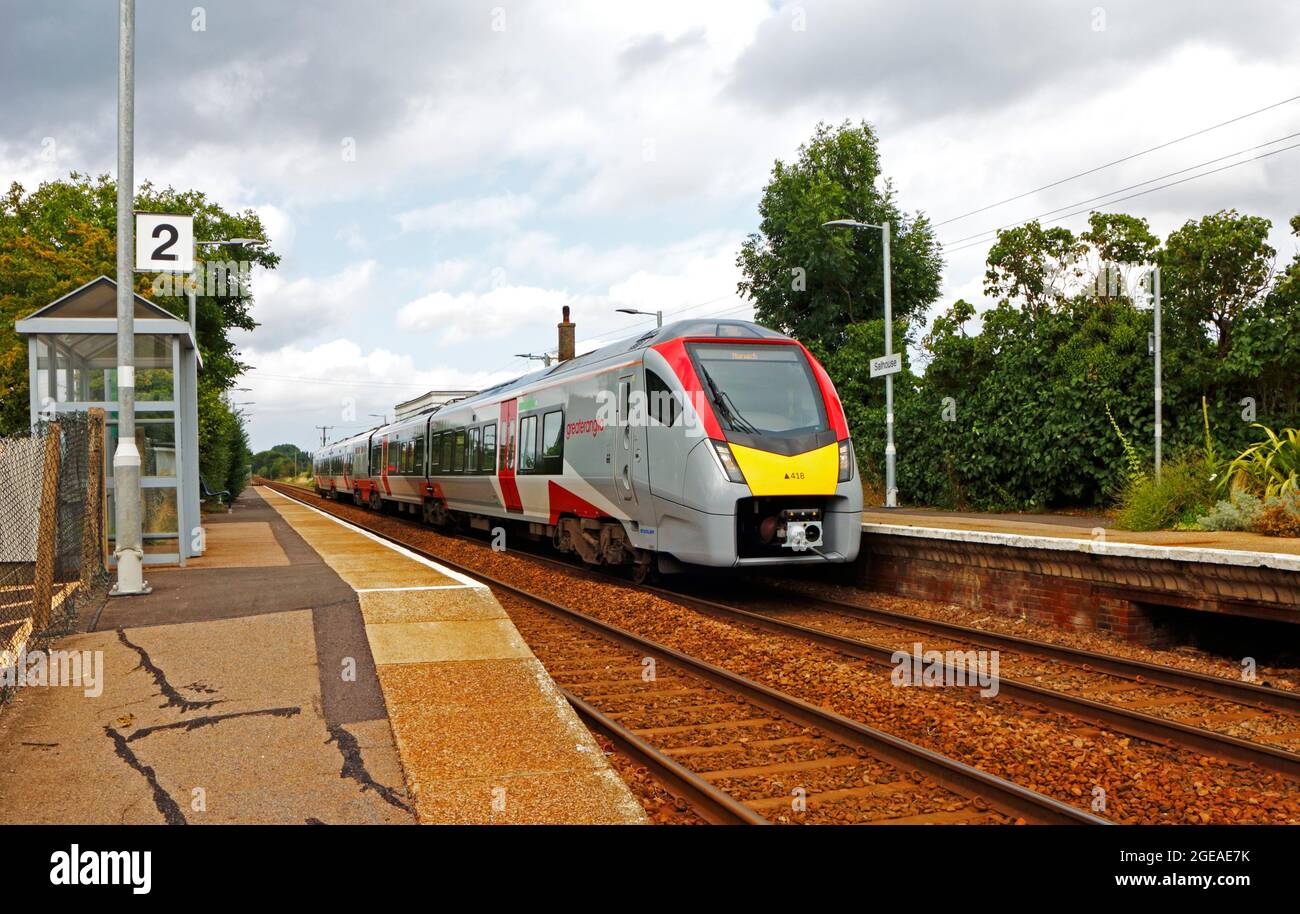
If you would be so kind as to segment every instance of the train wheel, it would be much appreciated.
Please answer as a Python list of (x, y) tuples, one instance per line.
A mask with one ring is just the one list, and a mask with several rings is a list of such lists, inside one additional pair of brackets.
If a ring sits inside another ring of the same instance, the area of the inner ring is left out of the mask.
[(659, 577), (654, 567), (653, 557), (648, 561), (634, 563), (631, 567), (631, 577), (634, 583), (639, 584), (654, 584), (658, 583)]
[(382, 511), (382, 499), (377, 488), (371, 491), (370, 500), (370, 506), (371, 510), (378, 512)]

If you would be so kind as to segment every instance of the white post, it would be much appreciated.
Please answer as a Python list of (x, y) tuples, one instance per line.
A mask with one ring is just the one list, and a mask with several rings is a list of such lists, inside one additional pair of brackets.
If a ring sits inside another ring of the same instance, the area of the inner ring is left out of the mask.
[(1158, 265), (1153, 271), (1154, 339), (1154, 403), (1155, 409), (1154, 432), (1154, 464), (1156, 480), (1160, 480), (1162, 467), (1162, 330), (1160, 274)]
[[(886, 508), (897, 508), (896, 459), (896, 451), (894, 433), (894, 418), (893, 375), (889, 374), (885, 377), (886, 391)], [(881, 224), (883, 243), (884, 317), (885, 325), (885, 356), (893, 355), (892, 340), (891, 242), (891, 228), (888, 220)]]
[(111, 592), (115, 596), (149, 593), (150, 589), (142, 574), (143, 557), (141, 512), (140, 457), (135, 441), (134, 326), (133, 136), (134, 130), (134, 0), (119, 0), (118, 143), (116, 266), (117, 328), (118, 441), (113, 458), (115, 497), (116, 555), (118, 578)]

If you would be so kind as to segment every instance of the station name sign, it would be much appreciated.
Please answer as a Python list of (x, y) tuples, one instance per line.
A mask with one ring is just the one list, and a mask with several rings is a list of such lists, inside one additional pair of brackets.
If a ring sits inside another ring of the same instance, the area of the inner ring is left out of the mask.
[(870, 377), (874, 378), (897, 373), (902, 370), (902, 353), (873, 358), (870, 363)]

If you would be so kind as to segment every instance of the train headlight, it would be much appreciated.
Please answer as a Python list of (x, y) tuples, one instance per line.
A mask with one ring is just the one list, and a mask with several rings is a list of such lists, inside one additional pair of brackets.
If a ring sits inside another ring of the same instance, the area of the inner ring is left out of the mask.
[(730, 481), (736, 483), (746, 483), (745, 477), (734, 457), (729, 445), (726, 441), (713, 440), (711, 442), (720, 461), (724, 471)]
[(846, 482), (852, 479), (852, 464), (853, 464), (851, 443), (848, 439), (839, 442), (838, 455), (838, 482)]

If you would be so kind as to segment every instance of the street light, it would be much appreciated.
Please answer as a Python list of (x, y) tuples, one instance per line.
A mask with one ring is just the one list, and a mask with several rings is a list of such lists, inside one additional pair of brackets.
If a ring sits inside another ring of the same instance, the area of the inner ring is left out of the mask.
[(634, 315), (641, 315), (654, 316), (656, 319), (656, 324), (657, 328), (662, 328), (662, 320), (663, 314), (662, 310), (652, 311), (647, 311), (630, 308), (617, 308), (616, 312)]
[[(877, 229), (881, 231), (883, 246), (883, 285), (884, 293), (885, 357), (893, 355), (892, 346), (891, 252), (891, 230), (889, 221), (878, 224), (871, 224), (849, 219), (839, 219), (823, 223), (822, 227), (832, 228), (863, 229)], [(886, 508), (897, 508), (896, 465), (896, 452), (894, 436), (893, 375), (885, 375), (886, 392)]]
[(381, 421), (381, 425), (388, 425), (387, 417), (386, 413), (380, 414), (369, 413), (367, 417), (379, 418)]
[(543, 361), (545, 367), (550, 367), (552, 361), (552, 357), (549, 353), (535, 354), (528, 353), (526, 354), (515, 354), (515, 357), (526, 359)]

